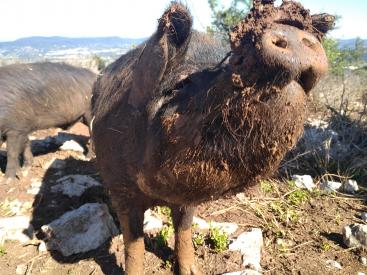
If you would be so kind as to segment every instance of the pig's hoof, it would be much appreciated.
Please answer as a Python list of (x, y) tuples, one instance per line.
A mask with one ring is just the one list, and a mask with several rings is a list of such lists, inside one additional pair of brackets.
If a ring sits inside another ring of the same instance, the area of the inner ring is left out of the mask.
[(188, 266), (180, 265), (179, 268), (179, 274), (182, 275), (203, 275), (197, 266), (198, 265), (192, 265)]
[(96, 157), (94, 153), (92, 152), (88, 152), (85, 156), (85, 160), (89, 161)]
[(1, 184), (9, 185), (13, 184), (18, 180), (14, 177), (3, 177), (0, 181)]
[(27, 177), (29, 173), (30, 169), (30, 166), (26, 166), (22, 168), (21, 171), (21, 176), (23, 177)]

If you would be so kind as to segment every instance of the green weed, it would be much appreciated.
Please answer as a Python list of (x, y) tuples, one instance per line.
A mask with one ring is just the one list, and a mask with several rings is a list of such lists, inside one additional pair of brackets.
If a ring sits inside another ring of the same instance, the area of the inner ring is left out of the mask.
[(167, 246), (168, 242), (168, 241), (173, 234), (174, 233), (174, 229), (172, 225), (167, 225), (169, 224), (165, 225), (164, 225), (162, 229), (156, 237), (156, 241), (158, 246), (160, 247)]
[(273, 192), (273, 188), (272, 184), (268, 181), (264, 180), (265, 181), (261, 181), (260, 184), (260, 188), (263, 193), (269, 193)]
[(210, 227), (209, 232), (209, 240), (213, 247), (216, 252), (220, 252), (225, 251), (228, 247), (228, 243), (229, 243), (228, 239), (228, 235), (218, 227)]
[(307, 190), (301, 189), (295, 189), (294, 191), (290, 193), (286, 196), (286, 200), (290, 203), (297, 206), (309, 200), (310, 198), (310, 194)]
[(197, 232), (195, 234), (194, 232), (193, 239), (193, 243), (196, 249), (199, 246), (203, 245), (205, 242), (205, 235), (201, 233)]
[(7, 254), (7, 252), (5, 248), (6, 247), (0, 246), (0, 257), (1, 257)]

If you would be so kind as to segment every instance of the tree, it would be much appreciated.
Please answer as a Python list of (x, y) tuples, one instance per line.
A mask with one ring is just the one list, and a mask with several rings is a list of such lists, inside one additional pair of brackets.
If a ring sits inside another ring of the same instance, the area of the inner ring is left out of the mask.
[(99, 56), (95, 54), (96, 55), (93, 55), (92, 59), (95, 63), (97, 67), (98, 71), (103, 71), (101, 70), (105, 69), (106, 65), (106, 61)]
[(233, 0), (228, 8), (223, 8), (225, 7), (219, 5), (218, 0), (208, 0), (208, 2), (213, 14), (212, 17), (213, 19), (211, 27), (208, 27), (208, 32), (212, 34), (218, 34), (224, 38), (224, 39), (228, 40), (228, 33), (231, 27), (238, 23), (242, 19), (243, 19), (245, 15), (251, 7), (252, 1), (250, 0)]
[(364, 46), (364, 41), (360, 38), (359, 37), (355, 39), (354, 48), (346, 48), (345, 51), (347, 51), (347, 62), (351, 65), (357, 66), (358, 67), (364, 64), (364, 56), (366, 55), (367, 51), (367, 49), (365, 45)]
[(357, 37), (354, 44), (354, 47), (348, 47), (340, 48), (339, 43), (336, 39), (328, 38), (324, 38), (323, 45), (330, 64), (330, 70), (333, 74), (341, 76), (343, 75), (346, 68), (351, 66), (358, 67), (362, 67), (365, 62), (364, 58), (367, 52), (367, 49), (365, 45), (363, 40)]
[(347, 54), (346, 51), (339, 48), (339, 44), (337, 40), (335, 39), (329, 38), (325, 38), (323, 41), (323, 46), (325, 50), (329, 63), (330, 70), (333, 74), (341, 76), (344, 72), (345, 68), (347, 65), (347, 57), (346, 59)]

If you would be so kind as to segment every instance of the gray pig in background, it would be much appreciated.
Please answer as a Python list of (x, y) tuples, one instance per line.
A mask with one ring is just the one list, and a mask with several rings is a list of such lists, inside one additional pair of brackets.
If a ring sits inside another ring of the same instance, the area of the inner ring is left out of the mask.
[(31, 166), (33, 157), (28, 136), (33, 131), (54, 127), (67, 128), (80, 120), (89, 127), (92, 118), (90, 105), (92, 86), (96, 78), (95, 74), (87, 69), (79, 68), (67, 64), (46, 62), (44, 63), (22, 64), (17, 64), (0, 67), (0, 144), (5, 141), (7, 142), (7, 163), (5, 175), (7, 184), (15, 179), (19, 166), (19, 155), (23, 154), (24, 162), (23, 167), (27, 168)]

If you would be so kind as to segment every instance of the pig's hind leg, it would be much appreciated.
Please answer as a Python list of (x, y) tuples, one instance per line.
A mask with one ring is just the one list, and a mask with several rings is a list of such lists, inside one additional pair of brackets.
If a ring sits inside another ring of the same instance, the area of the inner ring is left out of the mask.
[(28, 141), (27, 134), (25, 133), (14, 131), (9, 131), (7, 134), (7, 163), (5, 175), (6, 179), (6, 183), (9, 183), (15, 180), (17, 171), (19, 168), (19, 155), (24, 151), (27, 141)]
[(32, 165), (33, 161), (33, 156), (31, 148), (31, 142), (27, 137), (27, 142), (26, 142), (23, 154), (23, 161), (22, 174), (25, 178), (27, 176), (30, 169)]

